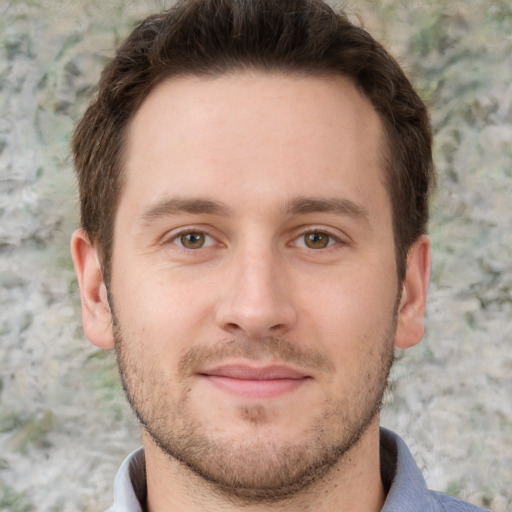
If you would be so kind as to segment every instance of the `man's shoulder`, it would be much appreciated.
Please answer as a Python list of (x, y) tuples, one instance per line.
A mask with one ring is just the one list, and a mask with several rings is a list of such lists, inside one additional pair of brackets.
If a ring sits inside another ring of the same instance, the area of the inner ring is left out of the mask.
[(432, 497), (439, 507), (439, 510), (443, 512), (491, 512), (487, 509), (485, 509), (449, 495), (439, 492), (434, 491), (430, 491), (432, 496)]

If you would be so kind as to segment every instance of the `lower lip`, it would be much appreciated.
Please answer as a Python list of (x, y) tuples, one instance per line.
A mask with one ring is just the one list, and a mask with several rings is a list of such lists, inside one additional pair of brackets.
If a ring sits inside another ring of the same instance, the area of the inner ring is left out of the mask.
[(204, 377), (216, 387), (235, 395), (252, 398), (270, 398), (279, 396), (296, 390), (306, 382), (307, 377), (295, 379), (285, 379), (253, 380), (233, 378), (229, 377), (205, 375)]

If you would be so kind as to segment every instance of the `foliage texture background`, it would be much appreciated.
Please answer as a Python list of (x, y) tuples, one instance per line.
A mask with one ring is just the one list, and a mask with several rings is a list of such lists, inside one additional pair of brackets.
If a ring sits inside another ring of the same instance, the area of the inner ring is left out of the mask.
[[(123, 457), (139, 444), (137, 428), (120, 390), (111, 354), (99, 352), (87, 343), (81, 331), (78, 294), (68, 251), (69, 235), (77, 223), (75, 186), (68, 154), (69, 138), (76, 120), (83, 111), (104, 62), (137, 19), (166, 5), (156, 0), (0, 0), (0, 512), (59, 511), (100, 511), (111, 503), (113, 477)], [(398, 57), (431, 107), (436, 139), (436, 160), (440, 176), (431, 225), (434, 259), (426, 338), (420, 346), (400, 355), (386, 399), (383, 423), (399, 432), (410, 445), (430, 486), (501, 512), (512, 509), (512, 4), (507, 0), (351, 0), (344, 4), (351, 16), (361, 16), (366, 26)]]

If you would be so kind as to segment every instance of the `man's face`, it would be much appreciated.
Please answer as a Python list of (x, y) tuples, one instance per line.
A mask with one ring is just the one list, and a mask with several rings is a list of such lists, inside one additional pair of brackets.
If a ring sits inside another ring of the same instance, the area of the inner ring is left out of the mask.
[(318, 477), (341, 458), (374, 423), (393, 355), (398, 293), (390, 202), (384, 183), (383, 159), (384, 133), (377, 113), (348, 80), (243, 73), (215, 78), (182, 78), (160, 84), (142, 105), (129, 127), (125, 160), (125, 178), (116, 219), (112, 269), (111, 294), (120, 367), (128, 396), (151, 437), (164, 451), (185, 462), (200, 475), (242, 493), (285, 493)]

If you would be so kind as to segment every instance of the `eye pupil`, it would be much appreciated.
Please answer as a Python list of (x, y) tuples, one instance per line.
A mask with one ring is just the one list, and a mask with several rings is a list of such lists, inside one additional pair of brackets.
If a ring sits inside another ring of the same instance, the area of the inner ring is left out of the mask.
[(180, 235), (180, 240), (182, 244), (185, 248), (193, 249), (200, 248), (204, 245), (205, 241), (205, 235), (202, 233), (188, 233)]
[(329, 237), (327, 234), (318, 232), (312, 232), (308, 233), (304, 236), (305, 243), (307, 247), (316, 249), (319, 248), (326, 248), (329, 242)]

